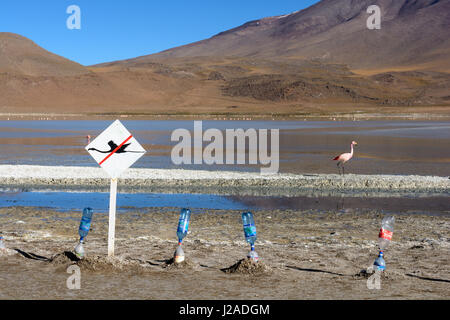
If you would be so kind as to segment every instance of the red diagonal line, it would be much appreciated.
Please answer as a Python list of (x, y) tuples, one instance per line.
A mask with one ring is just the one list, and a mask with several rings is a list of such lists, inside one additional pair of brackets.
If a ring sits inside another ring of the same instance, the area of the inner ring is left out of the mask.
[(99, 164), (100, 165), (101, 165), (118, 150), (128, 141), (134, 136), (131, 135), (124, 141), (115, 149), (102, 160)]

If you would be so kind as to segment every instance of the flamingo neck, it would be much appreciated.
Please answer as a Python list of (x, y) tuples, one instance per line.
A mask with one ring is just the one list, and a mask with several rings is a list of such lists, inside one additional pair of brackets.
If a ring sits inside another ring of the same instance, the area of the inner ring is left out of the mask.
[(353, 148), (353, 144), (351, 144), (351, 152), (350, 153), (353, 157), (353, 150), (354, 152)]

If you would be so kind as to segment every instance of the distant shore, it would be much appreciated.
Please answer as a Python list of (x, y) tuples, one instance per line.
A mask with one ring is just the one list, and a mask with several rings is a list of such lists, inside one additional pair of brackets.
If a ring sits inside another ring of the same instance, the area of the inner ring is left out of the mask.
[[(250, 195), (283, 196), (313, 195), (322, 196), (350, 195), (359, 196), (403, 196), (407, 195), (418, 196), (441, 195), (450, 195), (450, 177), (406, 175), (363, 175), (347, 174), (343, 176), (335, 174), (287, 174), (263, 175), (258, 173), (242, 172), (171, 169), (140, 169), (131, 168), (122, 175), (119, 182), (119, 191), (126, 192), (206, 193), (224, 195)], [(4, 189), (19, 189), (83, 191), (109, 191), (109, 179), (103, 169), (95, 167), (38, 166), (20, 165), (0, 165), (0, 187)]]
[(383, 113), (369, 112), (341, 112), (337, 113), (333, 112), (311, 113), (260, 113), (256, 114), (250, 113), (182, 113), (176, 112), (170, 113), (130, 113), (126, 112), (122, 113), (118, 112), (104, 113), (61, 113), (47, 112), (25, 113), (18, 113), (0, 112), (0, 121), (9, 120), (106, 120), (110, 119), (135, 120), (232, 120), (276, 120), (299, 121), (340, 121), (385, 120), (415, 120), (446, 121), (450, 120), (450, 108), (446, 106), (431, 110), (423, 111), (422, 108), (416, 111), (412, 110), (405, 112), (400, 110), (390, 111), (383, 110)]

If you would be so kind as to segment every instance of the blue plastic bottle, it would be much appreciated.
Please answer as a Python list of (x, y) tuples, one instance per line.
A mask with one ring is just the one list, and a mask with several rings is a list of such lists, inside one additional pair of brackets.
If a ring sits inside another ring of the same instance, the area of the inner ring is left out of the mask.
[(251, 250), (247, 256), (249, 258), (256, 262), (259, 258), (258, 255), (255, 250), (254, 245), (257, 238), (256, 229), (252, 213), (250, 212), (243, 212), (242, 215), (243, 227), (244, 233), (246, 240), (251, 246)]
[(84, 239), (87, 235), (90, 229), (91, 222), (93, 214), (93, 209), (88, 207), (83, 210), (83, 213), (79, 228), (79, 230), (80, 240), (84, 240)]
[(93, 213), (93, 209), (88, 207), (83, 210), (83, 213), (78, 232), (80, 236), (80, 241), (78, 245), (77, 245), (75, 249), (75, 253), (79, 258), (83, 258), (85, 254), (84, 248), (83, 245), (84, 239), (87, 235), (90, 229)]
[(186, 209), (185, 208), (181, 210), (180, 215), (177, 231), (177, 235), (179, 243), (180, 245), (183, 240), (186, 235), (187, 236), (190, 219), (191, 211), (188, 209)]
[(384, 258), (383, 257), (384, 255), (382, 250), (381, 252), (380, 250), (379, 255), (375, 261), (374, 262), (374, 266), (373, 264), (374, 271), (384, 271), (386, 267)]
[(180, 263), (184, 261), (185, 259), (185, 255), (183, 250), (181, 246), (183, 240), (187, 234), (190, 220), (191, 210), (185, 208), (181, 210), (180, 215), (177, 231), (178, 243), (178, 245), (174, 255), (174, 259), (175, 263)]

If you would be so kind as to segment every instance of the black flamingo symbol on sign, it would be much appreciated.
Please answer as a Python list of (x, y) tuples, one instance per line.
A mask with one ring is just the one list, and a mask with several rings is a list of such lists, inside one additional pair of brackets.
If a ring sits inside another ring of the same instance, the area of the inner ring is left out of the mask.
[(131, 143), (124, 144), (119, 148), (118, 149), (119, 146), (111, 140), (108, 143), (110, 150), (104, 151), (99, 150), (95, 148), (89, 148), (88, 151), (95, 151), (101, 153), (110, 153), (116, 150), (115, 153), (145, 153), (145, 151), (133, 151), (125, 150)]

